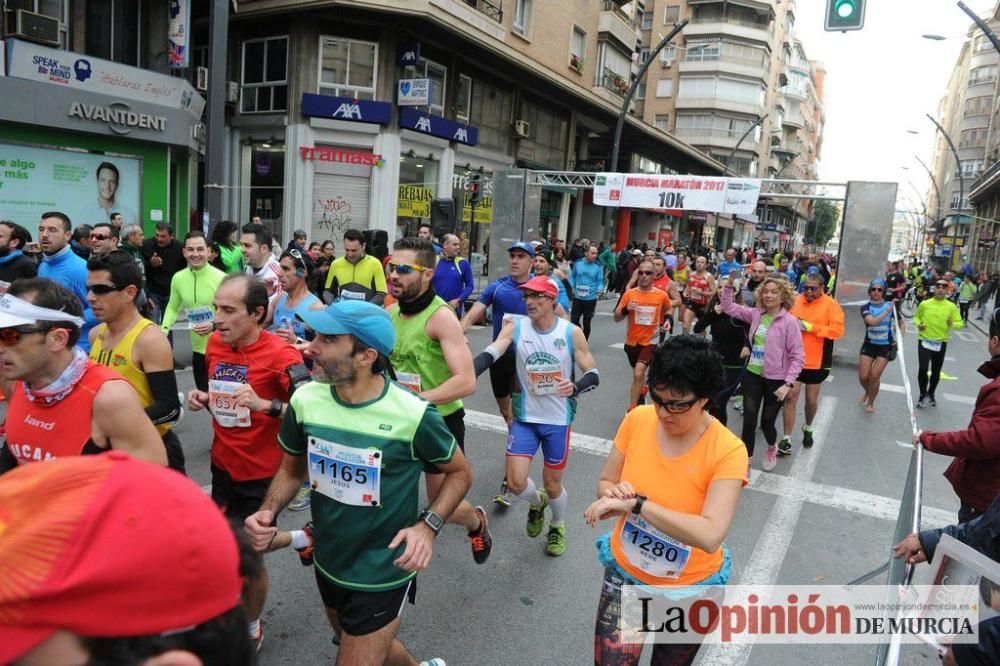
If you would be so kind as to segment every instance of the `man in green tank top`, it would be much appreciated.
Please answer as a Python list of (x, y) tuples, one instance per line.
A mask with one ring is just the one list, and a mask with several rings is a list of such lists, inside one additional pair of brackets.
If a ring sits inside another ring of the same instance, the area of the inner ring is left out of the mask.
[[(476, 383), (471, 354), (458, 319), (448, 304), (435, 293), (432, 282), (435, 254), (432, 243), (424, 239), (411, 237), (398, 239), (394, 244), (393, 255), (388, 264), (390, 289), (397, 302), (388, 309), (396, 334), (396, 343), (390, 358), (399, 383), (435, 405), (464, 453), (465, 428), (462, 398), (475, 392)], [(485, 510), (464, 500), (447, 521), (465, 526), (476, 563), (481, 564), (487, 560), (492, 548), (492, 539)], [(441, 472), (430, 466), (426, 471), (427, 494), (431, 503), (437, 497), (442, 480)]]

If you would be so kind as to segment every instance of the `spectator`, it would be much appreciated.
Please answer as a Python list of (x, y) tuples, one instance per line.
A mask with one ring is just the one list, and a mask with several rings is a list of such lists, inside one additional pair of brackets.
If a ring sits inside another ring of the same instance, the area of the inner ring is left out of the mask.
[(17, 279), (35, 277), (37, 273), (37, 264), (34, 259), (24, 254), (23, 250), (27, 244), (31, 243), (31, 235), (25, 228), (11, 221), (0, 221), (0, 295), (4, 294), (12, 282)]
[(90, 232), (91, 255), (102, 255), (107, 254), (117, 249), (118, 245), (118, 236), (116, 231), (110, 222), (102, 223), (95, 224)]
[[(184, 257), (182, 244), (174, 238), (174, 227), (168, 223), (162, 222), (156, 224), (154, 238), (143, 240), (142, 252), (147, 268), (146, 279), (147, 293), (152, 304), (152, 320), (158, 324), (162, 324), (163, 314), (169, 301), (171, 280), (176, 273), (186, 267), (187, 263)], [(184, 366), (175, 361), (175, 369), (180, 369)], [(172, 333), (167, 333), (172, 345)]]
[(436, 254), (440, 256), (442, 253), (442, 246), (437, 244), (434, 240), (433, 233), (433, 229), (431, 224), (426, 222), (421, 222), (418, 227), (417, 236), (422, 239), (432, 243)]
[(67, 215), (57, 211), (42, 213), (39, 229), (39, 242), (42, 252), (42, 260), (37, 273), (38, 277), (51, 279), (70, 290), (81, 302), (85, 321), (78, 344), (84, 351), (89, 353), (90, 346), (88, 336), (90, 331), (97, 323), (87, 299), (87, 285), (88, 273), (85, 260), (73, 252), (69, 244), (71, 237), (71, 222)]
[(244, 272), (264, 282), (270, 299), (280, 295), (282, 291), (280, 284), (281, 269), (271, 250), (277, 241), (263, 225), (252, 223), (243, 226), (240, 243), (246, 267)]
[(432, 280), (433, 291), (453, 308), (459, 317), (463, 315), (465, 302), (472, 292), (475, 286), (475, 282), (470, 262), (459, 255), (461, 244), (460, 240), (455, 234), (445, 234), (442, 239), (442, 251), (438, 256)]
[(307, 232), (302, 229), (297, 229), (293, 231), (293, 236), (286, 249), (297, 249), (301, 252), (305, 252), (307, 241)]
[(77, 226), (73, 232), (70, 244), (73, 253), (85, 260), (89, 257), (91, 251), (90, 234), (92, 230), (91, 226), (87, 224), (82, 224)]
[(321, 248), (321, 253), (326, 257), (332, 262), (335, 258), (335, 242), (331, 239), (327, 239), (322, 243)]
[(244, 259), (241, 247), (236, 237), (237, 231), (237, 225), (230, 220), (223, 220), (216, 224), (212, 232), (211, 240), (219, 247), (219, 261), (222, 265), (219, 269), (228, 274), (234, 274), (243, 273), (245, 269)]
[(118, 212), (113, 212), (110, 216), (109, 220), (111, 224), (114, 229), (116, 237), (122, 238), (122, 230), (125, 223), (122, 214)]

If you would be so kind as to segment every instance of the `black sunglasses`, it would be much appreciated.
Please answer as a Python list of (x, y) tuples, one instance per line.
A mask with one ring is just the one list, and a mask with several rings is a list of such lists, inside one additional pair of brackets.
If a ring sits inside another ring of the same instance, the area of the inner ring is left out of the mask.
[(638, 275), (651, 275), (654, 273), (651, 271), (636, 271)]
[(12, 346), (17, 344), (21, 339), (25, 335), (37, 333), (46, 333), (51, 328), (45, 327), (40, 327), (23, 326), (19, 327), (14, 327), (0, 328), (0, 345), (5, 346)]
[(675, 414), (680, 414), (689, 411), (699, 399), (698, 397), (688, 400), (678, 401), (662, 400), (651, 387), (648, 392), (651, 400), (654, 404), (665, 409), (668, 413)]
[(87, 284), (86, 288), (89, 292), (93, 292), (94, 294), (99, 296), (123, 290), (122, 288), (112, 284), (97, 283), (95, 284)]
[(97, 234), (91, 234), (90, 237), (91, 240), (98, 240), (102, 241), (106, 240), (111, 237), (107, 235)]

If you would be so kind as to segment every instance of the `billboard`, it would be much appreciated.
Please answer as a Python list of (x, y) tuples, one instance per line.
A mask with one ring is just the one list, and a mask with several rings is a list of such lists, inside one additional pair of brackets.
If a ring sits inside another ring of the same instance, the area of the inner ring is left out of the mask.
[(657, 209), (695, 210), (719, 213), (750, 214), (755, 212), (760, 191), (760, 180), (750, 179), (703, 176), (598, 173), (595, 179), (593, 200), (595, 204), (603, 206)]
[(108, 221), (111, 212), (121, 212), (125, 223), (141, 223), (141, 159), (5, 143), (0, 142), (0, 219), (13, 221), (26, 227), (29, 231), (37, 228), (41, 213), (56, 210), (68, 215), (74, 226)]

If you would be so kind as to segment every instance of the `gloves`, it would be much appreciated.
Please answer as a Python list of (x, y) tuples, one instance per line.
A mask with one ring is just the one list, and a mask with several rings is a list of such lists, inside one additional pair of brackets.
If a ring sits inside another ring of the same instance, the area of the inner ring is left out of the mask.
[(812, 330), (813, 326), (812, 324), (804, 320), (800, 320), (800, 328), (802, 331), (809, 332)]

